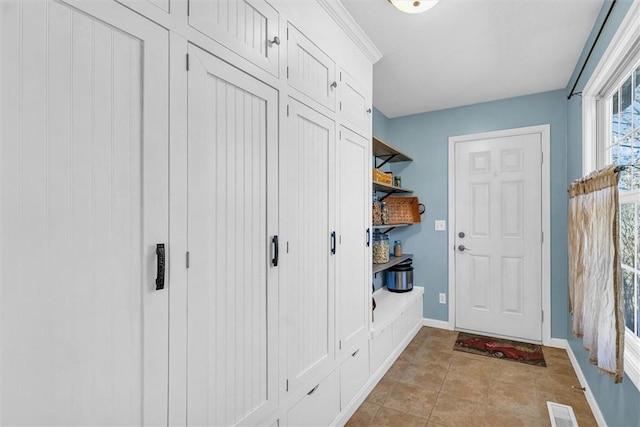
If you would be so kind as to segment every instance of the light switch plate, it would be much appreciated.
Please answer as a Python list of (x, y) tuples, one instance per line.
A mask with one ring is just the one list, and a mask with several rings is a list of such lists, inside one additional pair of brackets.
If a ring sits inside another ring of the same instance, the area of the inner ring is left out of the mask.
[(438, 231), (446, 231), (446, 221), (444, 220), (435, 220), (435, 230)]
[(446, 304), (446, 294), (444, 293), (439, 293), (439, 303), (442, 304)]

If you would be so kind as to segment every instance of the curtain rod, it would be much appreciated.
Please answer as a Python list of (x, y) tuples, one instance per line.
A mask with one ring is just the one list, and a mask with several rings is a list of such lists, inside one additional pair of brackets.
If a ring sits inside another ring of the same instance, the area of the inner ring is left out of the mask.
[(574, 91), (585, 69), (588, 62), (605, 26), (614, 7), (616, 3), (616, 0), (612, 0), (612, 1), (606, 16), (600, 28), (592, 45), (584, 62), (569, 94), (566, 100), (570, 100), (575, 94), (579, 94), (582, 92), (575, 93)]

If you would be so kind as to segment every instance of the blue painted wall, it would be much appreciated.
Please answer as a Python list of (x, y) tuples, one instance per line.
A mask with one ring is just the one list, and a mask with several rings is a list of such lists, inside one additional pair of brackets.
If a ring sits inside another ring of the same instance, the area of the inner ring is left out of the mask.
[[(640, 393), (627, 376), (621, 385), (614, 385), (611, 379), (598, 373), (598, 369), (589, 363), (580, 339), (572, 337), (568, 312), (566, 219), (567, 213), (566, 184), (582, 175), (581, 145), (582, 131), (582, 104), (579, 95), (566, 100), (612, 1), (606, 0), (567, 87), (563, 90), (410, 116), (388, 119), (379, 111), (374, 112), (374, 133), (414, 157), (414, 163), (394, 165), (392, 170), (403, 177), (403, 185), (412, 189), (428, 207), (422, 223), (394, 232), (391, 238), (404, 240), (405, 251), (415, 253), (415, 282), (426, 286), (424, 317), (448, 321), (448, 307), (437, 303), (437, 294), (448, 290), (448, 253), (447, 233), (434, 231), (434, 219), (448, 219), (448, 137), (453, 136), (549, 123), (551, 127), (551, 235), (552, 338), (566, 338), (587, 380), (587, 387), (591, 390), (608, 425), (612, 427), (640, 426)], [(618, 0), (606, 26), (576, 88), (576, 92), (581, 92), (628, 10), (632, 0)]]
[[(588, 387), (592, 392), (607, 423), (611, 427), (619, 427), (640, 426), (640, 393), (626, 375), (621, 385), (615, 385), (611, 379), (606, 376), (599, 374), (597, 368), (589, 363), (587, 359), (587, 352), (583, 349), (582, 340), (572, 336), (570, 318), (567, 313), (567, 334), (569, 344), (578, 361), (582, 371), (586, 378)], [(580, 96), (574, 96), (567, 104), (567, 182), (574, 180), (582, 175), (582, 104)], [(586, 84), (631, 5), (631, 0), (618, 0), (578, 83), (575, 91), (580, 92)], [(566, 91), (568, 95), (577, 77), (583, 63), (609, 8), (611, 1), (606, 1), (596, 22), (580, 59), (577, 64)]]
[[(444, 321), (448, 321), (448, 305), (438, 304), (438, 293), (448, 293), (448, 255), (450, 251), (447, 232), (434, 231), (434, 219), (448, 220), (448, 137), (453, 136), (545, 124), (551, 124), (551, 132), (552, 234), (551, 238), (552, 262), (552, 335), (563, 339), (566, 335), (567, 280), (566, 243), (566, 106), (564, 90), (545, 93), (391, 119), (386, 123), (389, 134), (388, 141), (414, 158), (413, 163), (393, 164), (392, 169), (396, 175), (402, 175), (403, 186), (411, 188), (427, 208), (422, 223), (392, 232), (392, 239), (403, 239), (405, 252), (414, 253), (414, 282), (425, 286), (424, 317)], [(377, 128), (374, 121), (374, 133)]]

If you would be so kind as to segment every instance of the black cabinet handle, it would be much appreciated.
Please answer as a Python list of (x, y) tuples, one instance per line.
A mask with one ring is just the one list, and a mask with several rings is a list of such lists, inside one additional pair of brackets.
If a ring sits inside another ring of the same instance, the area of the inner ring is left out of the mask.
[(278, 236), (274, 235), (272, 239), (272, 243), (274, 247), (274, 248), (273, 252), (274, 256), (272, 260), (272, 264), (275, 268), (276, 267), (278, 266), (279, 252), (279, 247)]
[(370, 245), (370, 241), (371, 235), (370, 230), (371, 229), (367, 228), (366, 233), (366, 246), (369, 247)]
[(336, 233), (337, 232), (333, 231), (331, 233), (331, 254), (336, 254)]
[(163, 243), (159, 243), (156, 245), (157, 265), (156, 290), (160, 290), (164, 289), (165, 264), (165, 246)]
[(317, 385), (311, 390), (307, 393), (307, 395), (311, 395), (318, 389), (320, 384)]

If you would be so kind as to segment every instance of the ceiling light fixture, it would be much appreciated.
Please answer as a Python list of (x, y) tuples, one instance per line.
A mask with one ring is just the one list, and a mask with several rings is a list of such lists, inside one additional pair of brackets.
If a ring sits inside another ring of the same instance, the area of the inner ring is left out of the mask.
[(412, 14), (425, 12), (435, 6), (440, 0), (388, 0), (391, 4), (399, 10), (403, 12)]

